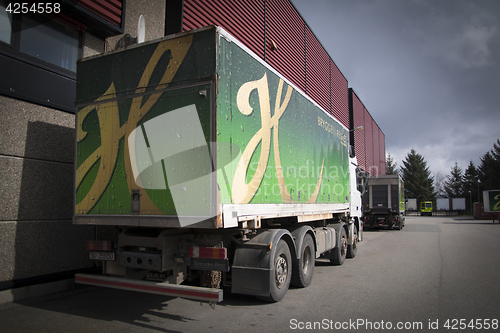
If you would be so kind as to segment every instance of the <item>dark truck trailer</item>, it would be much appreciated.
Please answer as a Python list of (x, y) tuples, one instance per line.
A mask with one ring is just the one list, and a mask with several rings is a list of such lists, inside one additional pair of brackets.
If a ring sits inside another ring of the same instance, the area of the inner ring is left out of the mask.
[(404, 184), (401, 178), (397, 175), (386, 175), (382, 176), (370, 176), (368, 182), (368, 188), (363, 197), (363, 216), (364, 226), (369, 228), (380, 227), (385, 227), (391, 229), (394, 227), (400, 231), (404, 226), (405, 220)]

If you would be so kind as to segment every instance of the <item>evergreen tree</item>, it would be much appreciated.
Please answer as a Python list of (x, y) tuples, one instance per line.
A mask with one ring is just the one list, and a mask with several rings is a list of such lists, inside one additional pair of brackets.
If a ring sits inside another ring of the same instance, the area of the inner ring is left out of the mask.
[(401, 173), (405, 186), (405, 196), (408, 198), (417, 198), (418, 207), (420, 207), (420, 202), (425, 201), (431, 201), (435, 199), (436, 194), (434, 188), (434, 180), (424, 158), (413, 149), (407, 155), (401, 167)]
[(464, 193), (465, 195), (469, 193), (470, 191), (472, 194), (473, 202), (479, 202), (479, 195), (478, 191), (479, 183), (479, 174), (477, 169), (472, 161), (471, 160), (464, 174), (463, 181), (464, 179)]
[(461, 168), (459, 167), (457, 162), (455, 162), (455, 166), (451, 170), (451, 175), (447, 176), (447, 178), (444, 184), (444, 188), (446, 192), (450, 198), (458, 198), (463, 197), (464, 193), (464, 185), (463, 172)]
[(500, 139), (497, 139), (497, 141), (494, 145), (493, 149), (485, 154), (481, 159), (481, 163), (479, 167), (479, 176), (481, 183), (482, 190), (500, 189)]
[(386, 174), (389, 175), (395, 175), (399, 174), (399, 171), (397, 167), (397, 163), (394, 162), (393, 158), (390, 153), (389, 153), (386, 159), (386, 163), (385, 161), (386, 167)]

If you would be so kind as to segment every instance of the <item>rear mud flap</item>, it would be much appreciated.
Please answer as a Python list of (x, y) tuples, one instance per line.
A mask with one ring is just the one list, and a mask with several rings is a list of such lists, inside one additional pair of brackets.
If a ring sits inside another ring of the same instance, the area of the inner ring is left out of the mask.
[(242, 267), (232, 266), (232, 293), (259, 296), (270, 296), (270, 277), (270, 268), (264, 268)]

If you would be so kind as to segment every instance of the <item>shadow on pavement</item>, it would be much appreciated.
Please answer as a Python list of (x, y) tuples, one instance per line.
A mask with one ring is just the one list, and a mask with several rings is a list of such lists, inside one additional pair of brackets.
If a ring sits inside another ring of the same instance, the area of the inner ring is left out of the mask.
[[(96, 287), (86, 287), (72, 291), (19, 302), (17, 304), (60, 314), (67, 314), (71, 316), (69, 320), (73, 322), (72, 316), (88, 318), (110, 322), (122, 322), (139, 328), (151, 329), (161, 332), (179, 332), (158, 326), (158, 321), (169, 320), (184, 322), (188, 322), (194, 319), (169, 313), (170, 311), (168, 302), (176, 298), (134, 292)], [(56, 316), (59, 318), (65, 318), (67, 317)]]

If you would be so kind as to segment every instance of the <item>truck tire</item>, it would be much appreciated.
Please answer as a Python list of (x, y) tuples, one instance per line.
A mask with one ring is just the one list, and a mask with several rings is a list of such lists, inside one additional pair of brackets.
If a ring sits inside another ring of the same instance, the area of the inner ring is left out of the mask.
[(402, 219), (399, 217), (398, 216), (397, 221), (396, 230), (401, 230), (403, 227), (402, 223)]
[(270, 272), (270, 296), (259, 296), (258, 299), (263, 301), (272, 302), (278, 302), (285, 296), (290, 284), (292, 272), (292, 263), (290, 250), (287, 243), (282, 238), (278, 243), (273, 260), (273, 266)]
[(292, 277), (291, 284), (296, 287), (304, 288), (310, 285), (312, 281), (314, 271), (315, 261), (315, 249), (313, 240), (310, 234), (306, 234), (303, 239), (302, 245), (300, 251), (300, 259), (296, 260), (293, 266), (293, 273)]
[(392, 216), (390, 216), (386, 221), (388, 220), (387, 225), (389, 230), (393, 229), (394, 224)]
[(346, 257), (349, 258), (353, 258), (356, 256), (357, 250), (358, 238), (359, 234), (358, 229), (356, 226), (354, 226), (353, 243), (352, 245), (348, 245), (347, 248), (347, 252)]
[(339, 235), (337, 241), (336, 247), (332, 250), (332, 255), (330, 259), (331, 264), (336, 265), (342, 265), (344, 262), (346, 258), (347, 252), (347, 235), (345, 230), (342, 226), (342, 228), (340, 228)]

